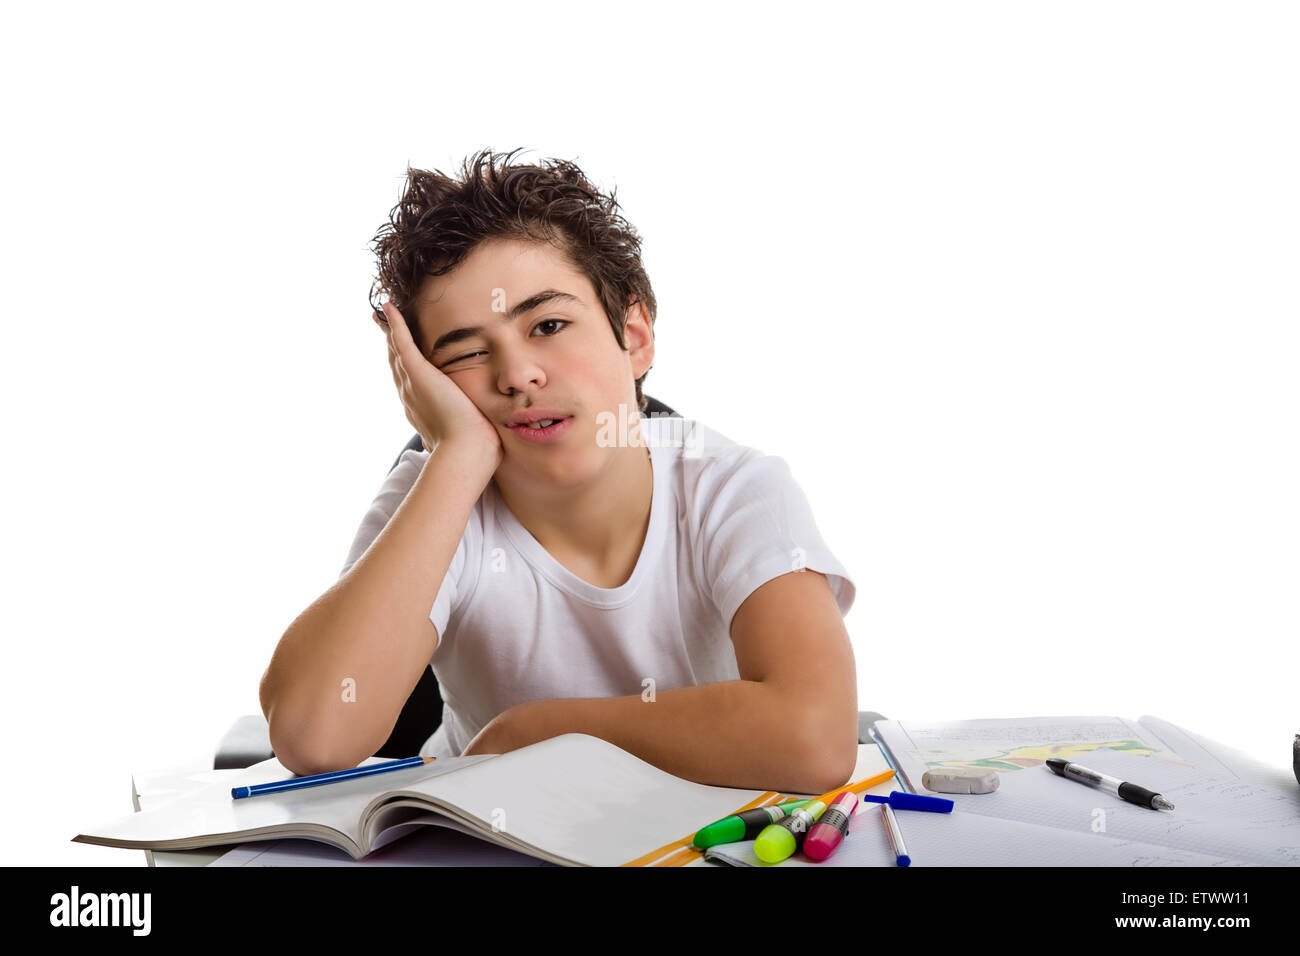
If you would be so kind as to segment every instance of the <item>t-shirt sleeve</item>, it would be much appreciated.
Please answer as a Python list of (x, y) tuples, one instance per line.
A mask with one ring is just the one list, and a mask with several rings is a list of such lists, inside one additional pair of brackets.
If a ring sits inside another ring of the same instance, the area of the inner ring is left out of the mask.
[(747, 597), (769, 580), (805, 568), (825, 574), (842, 616), (847, 614), (855, 600), (856, 588), (840, 561), (830, 552), (816, 524), (806, 496), (794, 478), (786, 462), (778, 456), (758, 454), (744, 459), (718, 483), (705, 504), (700, 536), (703, 583), (728, 626)]
[[(376, 540), (413, 486), (430, 454), (409, 449), (403, 453), (398, 463), (389, 474), (363, 517), (340, 575), (345, 576)], [(445, 634), (452, 608), (456, 605), (458, 583), (461, 579), (466, 561), (466, 535), (462, 534), (448, 571), (439, 589), (430, 613), (430, 618), (441, 638)]]

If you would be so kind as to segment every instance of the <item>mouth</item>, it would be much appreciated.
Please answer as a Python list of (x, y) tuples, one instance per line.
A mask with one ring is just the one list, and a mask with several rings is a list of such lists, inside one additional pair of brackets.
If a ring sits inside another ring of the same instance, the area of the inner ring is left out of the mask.
[(531, 423), (513, 424), (508, 426), (512, 433), (526, 441), (536, 443), (551, 441), (559, 437), (570, 428), (572, 420), (572, 415), (556, 418), (540, 418)]
[(518, 427), (522, 426), (535, 427), (548, 427), (555, 422), (569, 416), (552, 416), (550, 417), (544, 417), (511, 423), (508, 427)]

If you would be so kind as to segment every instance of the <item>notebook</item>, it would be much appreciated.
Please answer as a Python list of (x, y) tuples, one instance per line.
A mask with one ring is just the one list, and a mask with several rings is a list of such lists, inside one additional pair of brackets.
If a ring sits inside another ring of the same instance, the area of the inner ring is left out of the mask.
[[(928, 766), (975, 766), (998, 771), (1000, 787), (990, 794), (942, 795), (955, 801), (952, 813), (894, 812), (913, 866), (1201, 866), (1300, 865), (1300, 789), (1284, 784), (1286, 775), (1153, 716), (1135, 722), (1116, 717), (1052, 717), (931, 723), (920, 721), (879, 721), (875, 730), (907, 789), (929, 794), (920, 784)], [(831, 859), (815, 864), (799, 852), (779, 866), (895, 866), (878, 806), (864, 805), (853, 816), (848, 835)], [(1161, 793), (1175, 805), (1173, 812), (1155, 811), (1130, 804), (1109, 793), (1059, 778), (1044, 766), (1045, 758), (1057, 755)], [(708, 860), (743, 866), (761, 866), (749, 842), (711, 848)]]
[(179, 850), (295, 837), (332, 844), (358, 860), (410, 832), (413, 826), (440, 825), (558, 865), (682, 865), (699, 860), (700, 853), (686, 851), (695, 830), (740, 810), (802, 795), (710, 786), (677, 778), (595, 736), (568, 733), (504, 754), (439, 759), (426, 765), (347, 781), (235, 800), (230, 788), (294, 776), (274, 759), (241, 770), (213, 771), (152, 782), (140, 796), (139, 812), (89, 828), (73, 838), (75, 842), (147, 850)]

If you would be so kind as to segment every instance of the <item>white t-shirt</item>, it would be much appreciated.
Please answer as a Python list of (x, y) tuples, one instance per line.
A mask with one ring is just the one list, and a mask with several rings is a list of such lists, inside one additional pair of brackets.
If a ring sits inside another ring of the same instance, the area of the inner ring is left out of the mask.
[[(653, 416), (642, 420), (642, 434), (651, 451), (653, 494), (646, 537), (632, 576), (618, 588), (601, 588), (584, 581), (561, 564), (516, 520), (490, 481), (475, 506), (429, 614), (440, 638), (431, 662), (444, 702), (442, 724), (420, 749), (420, 755), (457, 756), (493, 717), (517, 704), (535, 699), (630, 696), (740, 678), (729, 630), (732, 618), (745, 599), (765, 582), (803, 567), (825, 573), (842, 616), (849, 613), (856, 587), (822, 539), (805, 496), (783, 459), (737, 444), (694, 420)], [(346, 573), (374, 541), (415, 482), (430, 453), (407, 450), (387, 478), (361, 523), (342, 573)]]

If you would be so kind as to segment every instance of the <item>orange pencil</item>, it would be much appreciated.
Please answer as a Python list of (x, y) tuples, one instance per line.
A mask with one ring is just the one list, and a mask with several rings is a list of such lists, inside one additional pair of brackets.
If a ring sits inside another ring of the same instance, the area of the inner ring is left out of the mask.
[(892, 770), (888, 770), (866, 779), (834, 789), (816, 798), (816, 800), (829, 805), (838, 794), (845, 792), (851, 792), (858, 794), (891, 779), (896, 773)]

